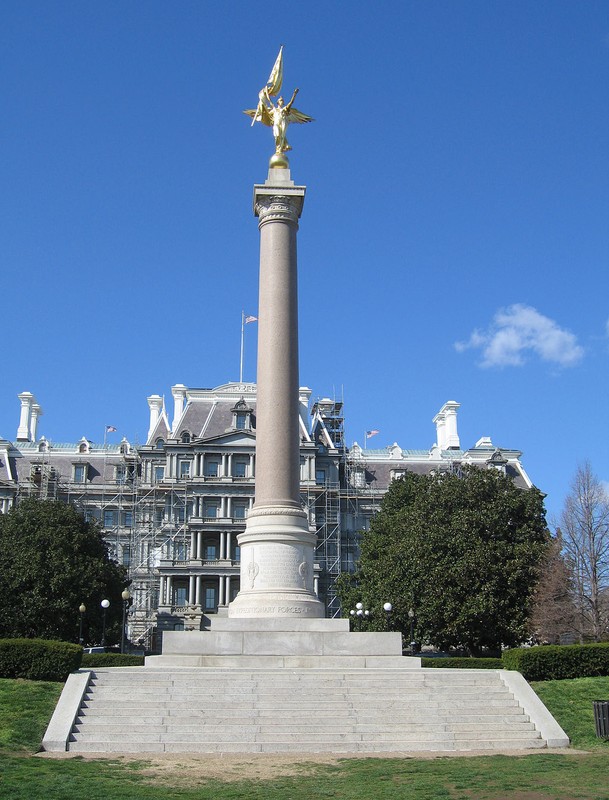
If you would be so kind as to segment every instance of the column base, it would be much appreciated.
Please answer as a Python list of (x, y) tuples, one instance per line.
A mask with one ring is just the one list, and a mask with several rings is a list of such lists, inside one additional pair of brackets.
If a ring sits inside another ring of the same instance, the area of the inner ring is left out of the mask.
[(314, 593), (313, 586), (314, 579), (313, 568), (316, 534), (309, 531), (307, 516), (300, 508), (278, 507), (254, 508), (248, 518), (246, 530), (237, 537), (241, 552), (241, 590), (229, 607), (229, 617), (280, 617), (319, 618), (325, 616), (325, 608)]

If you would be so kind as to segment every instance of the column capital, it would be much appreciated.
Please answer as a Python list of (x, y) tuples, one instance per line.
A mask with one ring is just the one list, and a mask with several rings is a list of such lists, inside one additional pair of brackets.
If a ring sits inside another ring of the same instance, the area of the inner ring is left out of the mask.
[(269, 169), (268, 177), (264, 184), (258, 184), (254, 186), (254, 192), (253, 205), (254, 215), (260, 218), (260, 223), (274, 219), (296, 222), (300, 216), (302, 212), (306, 187), (295, 185), (291, 178), (289, 169)]

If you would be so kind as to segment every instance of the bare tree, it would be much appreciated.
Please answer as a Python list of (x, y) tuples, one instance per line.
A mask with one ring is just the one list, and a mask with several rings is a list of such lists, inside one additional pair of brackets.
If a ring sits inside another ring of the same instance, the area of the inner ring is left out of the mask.
[(590, 637), (597, 641), (607, 636), (608, 627), (609, 573), (609, 498), (599, 479), (593, 473), (588, 462), (579, 467), (572, 482), (571, 493), (567, 496), (560, 520), (560, 525), (566, 561), (571, 570), (576, 605), (579, 619), (578, 632), (581, 640)]
[(531, 618), (532, 631), (536, 640), (543, 643), (560, 644), (565, 636), (572, 636), (578, 626), (577, 621), (571, 572), (563, 554), (563, 543), (560, 528), (549, 544), (534, 597)]

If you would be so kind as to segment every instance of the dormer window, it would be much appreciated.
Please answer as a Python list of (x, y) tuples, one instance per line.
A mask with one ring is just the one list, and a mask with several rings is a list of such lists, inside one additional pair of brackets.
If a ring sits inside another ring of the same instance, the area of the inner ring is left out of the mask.
[(253, 409), (249, 407), (243, 398), (241, 398), (232, 409), (233, 415), (233, 427), (238, 430), (250, 430), (252, 426), (251, 423), (251, 417)]
[(164, 450), (165, 443), (163, 439), (161, 438), (157, 438), (155, 444), (155, 449), (158, 450)]
[(191, 442), (191, 436), (190, 432), (187, 431), (183, 431), (181, 435), (181, 441), (183, 444), (187, 444)]
[(80, 453), (89, 453), (90, 451), (90, 444), (83, 436), (83, 438), (79, 444), (78, 451)]
[(73, 471), (73, 479), (74, 483), (82, 484), (86, 483), (88, 470), (88, 464), (74, 464)]

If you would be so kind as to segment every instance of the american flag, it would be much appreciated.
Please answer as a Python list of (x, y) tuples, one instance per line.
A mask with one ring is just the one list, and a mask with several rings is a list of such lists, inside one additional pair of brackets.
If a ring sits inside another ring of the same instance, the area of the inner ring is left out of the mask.
[(107, 425), (105, 430), (107, 431), (105, 432), (115, 432), (117, 431), (116, 427), (115, 427), (111, 425)]
[(245, 317), (245, 323), (249, 323), (254, 322), (258, 320), (258, 317), (251, 315), (249, 315)]
[(378, 430), (374, 429), (372, 430), (366, 431), (366, 437), (367, 439), (372, 437), (375, 435), (379, 434), (381, 432)]

